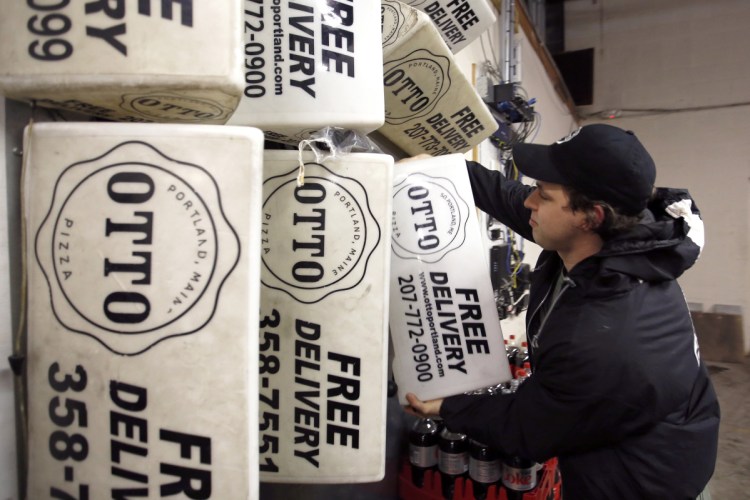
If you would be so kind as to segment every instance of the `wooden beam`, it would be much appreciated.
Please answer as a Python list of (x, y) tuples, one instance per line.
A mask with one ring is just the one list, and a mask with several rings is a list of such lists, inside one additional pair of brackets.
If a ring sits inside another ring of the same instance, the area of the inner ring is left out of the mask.
[[(560, 72), (548, 50), (539, 37), (522, 0), (515, 0), (514, 4), (515, 8), (515, 21), (521, 28), (524, 34), (529, 41), (534, 51), (539, 58), (552, 84), (554, 91), (567, 107), (576, 121), (581, 121), (573, 100)], [(491, 0), (500, 17), (504, 15), (502, 8), (502, 0)]]

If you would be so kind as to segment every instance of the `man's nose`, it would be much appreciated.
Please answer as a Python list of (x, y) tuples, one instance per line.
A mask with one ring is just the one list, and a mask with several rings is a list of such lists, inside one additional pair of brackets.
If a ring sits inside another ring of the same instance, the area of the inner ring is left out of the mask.
[(536, 206), (536, 201), (537, 191), (536, 189), (530, 193), (524, 201), (524, 206), (530, 210), (534, 210)]

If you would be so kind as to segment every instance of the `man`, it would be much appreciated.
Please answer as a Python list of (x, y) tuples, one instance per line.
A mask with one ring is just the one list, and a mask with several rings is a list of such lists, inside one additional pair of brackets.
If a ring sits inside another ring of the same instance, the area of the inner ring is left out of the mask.
[(542, 461), (558, 456), (565, 500), (697, 498), (713, 473), (717, 449), (719, 410), (716, 396), (698, 352), (694, 330), (685, 299), (676, 279), (698, 259), (703, 243), (703, 229), (698, 210), (685, 190), (654, 188), (655, 166), (650, 156), (632, 132), (607, 125), (587, 125), (551, 146), (522, 144), (513, 148), (513, 160), (521, 172), (537, 181), (535, 189), (471, 162), (467, 163), (476, 205), (522, 236), (539, 244), (543, 249), (533, 273), (526, 321), (533, 375), (512, 395), (462, 395), (422, 403), (413, 393), (407, 396), (412, 414), (441, 416), (449, 429), (464, 433), (505, 453)]

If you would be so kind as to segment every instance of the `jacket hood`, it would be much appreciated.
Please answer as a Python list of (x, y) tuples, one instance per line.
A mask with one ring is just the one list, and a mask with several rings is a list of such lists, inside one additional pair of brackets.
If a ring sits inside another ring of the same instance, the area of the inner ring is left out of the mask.
[(657, 188), (651, 199), (640, 223), (631, 230), (607, 241), (601, 251), (595, 256), (600, 262), (599, 273), (605, 275), (610, 271), (626, 274), (641, 280), (652, 282), (676, 279), (696, 262), (704, 246), (704, 227), (698, 208), (686, 189)]

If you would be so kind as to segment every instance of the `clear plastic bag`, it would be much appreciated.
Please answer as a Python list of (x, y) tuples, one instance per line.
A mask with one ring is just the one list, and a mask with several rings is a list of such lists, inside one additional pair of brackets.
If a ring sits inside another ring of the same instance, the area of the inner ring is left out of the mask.
[(372, 153), (383, 154), (382, 150), (364, 134), (353, 130), (336, 127), (325, 127), (311, 134), (310, 138), (300, 141), (298, 146), (299, 152), (299, 172), (297, 180), (298, 187), (304, 185), (304, 168), (303, 153), (308, 148), (313, 152), (317, 163), (322, 163), (327, 160), (338, 159), (347, 154), (354, 153)]

